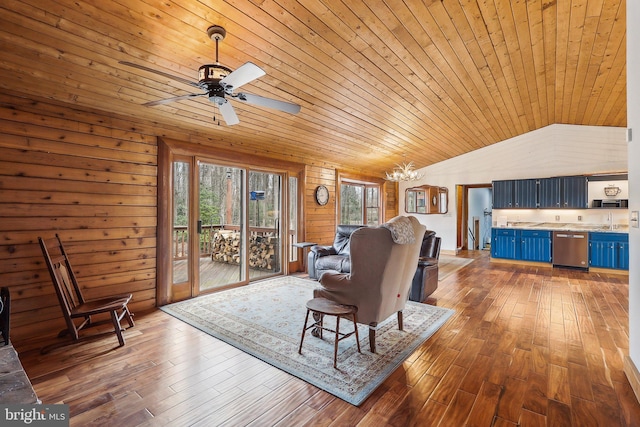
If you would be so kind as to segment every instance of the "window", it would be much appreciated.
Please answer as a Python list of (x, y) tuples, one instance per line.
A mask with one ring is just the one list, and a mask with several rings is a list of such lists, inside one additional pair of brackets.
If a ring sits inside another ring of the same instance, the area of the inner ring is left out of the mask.
[(343, 182), (341, 185), (340, 202), (340, 224), (355, 224), (378, 225), (380, 222), (380, 187), (376, 184), (366, 184), (351, 182)]
[(378, 225), (380, 222), (380, 199), (379, 195), (380, 189), (376, 186), (374, 187), (366, 187), (366, 192), (365, 203), (366, 209), (365, 211), (366, 215), (367, 225)]

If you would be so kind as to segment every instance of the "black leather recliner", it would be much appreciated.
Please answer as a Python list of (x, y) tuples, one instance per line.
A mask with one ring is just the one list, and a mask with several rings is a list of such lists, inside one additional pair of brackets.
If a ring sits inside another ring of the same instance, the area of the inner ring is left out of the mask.
[(352, 233), (356, 230), (366, 226), (362, 225), (338, 225), (334, 241), (332, 246), (328, 246), (316, 245), (311, 247), (308, 254), (308, 269), (309, 277), (313, 279), (317, 279), (326, 271), (330, 270), (342, 273), (350, 273), (350, 238)]
[(420, 256), (410, 292), (409, 299), (412, 301), (423, 302), (438, 288), (438, 261), (440, 252), (441, 238), (436, 236), (435, 231), (427, 230), (424, 236), (421, 247)]

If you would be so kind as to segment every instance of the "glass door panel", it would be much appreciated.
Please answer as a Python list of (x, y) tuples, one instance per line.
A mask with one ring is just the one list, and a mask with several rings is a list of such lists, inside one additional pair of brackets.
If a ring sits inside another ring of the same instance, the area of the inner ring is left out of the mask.
[(281, 176), (273, 173), (250, 171), (248, 176), (249, 204), (248, 214), (249, 228), (248, 262), (249, 268), (249, 278), (254, 279), (279, 273), (283, 270), (281, 264), (282, 254), (282, 240), (280, 224), (282, 182)]
[(189, 282), (189, 219), (189, 196), (190, 165), (186, 162), (173, 162), (173, 210), (172, 214), (173, 220), (172, 243), (173, 276), (172, 283), (175, 285)]
[(243, 205), (243, 178), (244, 174), (242, 169), (199, 162), (199, 195), (197, 228), (199, 240), (199, 291), (206, 291), (235, 284), (246, 280), (244, 255), (245, 239)]
[[(297, 201), (298, 189), (298, 181), (297, 177), (290, 177), (289, 180), (288, 192), (289, 196), (288, 198), (289, 202), (289, 231), (288, 236), (289, 262), (293, 263), (298, 261), (298, 248), (292, 245), (298, 242), (297, 236), (298, 222), (298, 205)], [(291, 271), (299, 271), (296, 265), (296, 269)]]

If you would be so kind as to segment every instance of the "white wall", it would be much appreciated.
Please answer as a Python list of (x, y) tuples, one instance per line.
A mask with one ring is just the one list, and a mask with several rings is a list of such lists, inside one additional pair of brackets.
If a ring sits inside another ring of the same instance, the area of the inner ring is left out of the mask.
[[(430, 229), (435, 230), (442, 239), (442, 250), (451, 251), (456, 250), (456, 184), (482, 184), (501, 179), (537, 178), (545, 177), (626, 171), (628, 167), (627, 156), (626, 129), (622, 128), (567, 125), (555, 124), (430, 166), (420, 170), (425, 176), (420, 182), (399, 183), (399, 206), (404, 209), (404, 192), (406, 188), (426, 184), (447, 187), (449, 191), (449, 212), (443, 215), (416, 215), (420, 221)], [(590, 214), (599, 215), (598, 219), (589, 217), (588, 222), (600, 223), (601, 219), (606, 219), (606, 213), (585, 211)], [(537, 210), (537, 215), (546, 215), (555, 220), (556, 210)], [(562, 215), (570, 215), (577, 221), (577, 214), (563, 211)], [(640, 126), (638, 126), (638, 137), (640, 140)], [(492, 220), (496, 222), (495, 212)]]
[[(633, 130), (632, 141), (628, 143), (629, 173), (629, 193), (630, 207), (629, 212), (640, 210), (640, 151), (640, 77), (640, 50), (636, 47), (640, 45), (640, 1), (626, 1), (627, 13), (627, 126)], [(636, 369), (640, 367), (640, 228), (630, 228), (630, 262), (629, 285), (629, 325), (630, 347), (629, 356)], [(636, 397), (640, 391), (636, 389)]]

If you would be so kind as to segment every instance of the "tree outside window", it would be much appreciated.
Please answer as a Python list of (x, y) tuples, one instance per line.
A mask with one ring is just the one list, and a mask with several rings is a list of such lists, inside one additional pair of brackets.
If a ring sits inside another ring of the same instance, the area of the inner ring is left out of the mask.
[(379, 186), (374, 184), (370, 185), (357, 183), (344, 182), (341, 184), (340, 211), (340, 223), (356, 225), (362, 224), (371, 225), (379, 225), (380, 221), (380, 190)]

